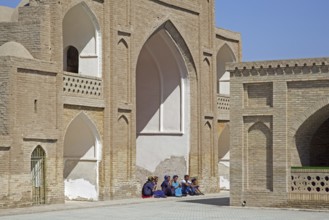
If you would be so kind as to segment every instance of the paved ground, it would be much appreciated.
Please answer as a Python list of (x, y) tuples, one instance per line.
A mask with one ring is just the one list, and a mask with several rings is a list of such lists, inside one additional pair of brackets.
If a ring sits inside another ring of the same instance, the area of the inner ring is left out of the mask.
[(45, 220), (60, 220), (77, 219), (82, 220), (86, 219), (119, 220), (155, 220), (159, 219), (178, 220), (188, 219), (189, 220), (221, 219), (226, 220), (252, 220), (256, 219), (267, 220), (276, 220), (280, 219), (285, 220), (312, 220), (316, 219), (329, 220), (329, 212), (290, 210), (274, 209), (246, 208), (228, 207), (228, 192), (215, 195), (210, 195), (202, 197), (175, 198), (165, 199), (136, 199), (116, 201), (110, 201), (93, 203), (83, 202), (69, 202), (64, 205), (56, 205), (17, 209), (0, 210), (0, 219), (13, 220)]

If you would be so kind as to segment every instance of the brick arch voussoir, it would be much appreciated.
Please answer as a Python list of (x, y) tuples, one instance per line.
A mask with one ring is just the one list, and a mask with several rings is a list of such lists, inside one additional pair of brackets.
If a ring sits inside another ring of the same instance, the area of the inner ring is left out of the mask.
[(141, 52), (143, 47), (152, 36), (153, 36), (161, 30), (165, 30), (173, 40), (181, 54), (186, 65), (189, 76), (189, 78), (193, 78), (197, 79), (197, 73), (195, 63), (191, 52), (186, 42), (181, 34), (172, 21), (166, 17), (163, 21), (154, 27), (153, 28), (150, 32), (151, 34), (146, 36), (144, 39), (143, 44), (140, 46), (136, 62), (138, 62), (138, 58)]
[(295, 135), (300, 127), (302, 126), (305, 121), (313, 115), (315, 114), (321, 109), (328, 105), (329, 105), (329, 97), (327, 98), (322, 99), (315, 104), (310, 105), (310, 107), (297, 117), (294, 124), (291, 126), (288, 132), (289, 132), (290, 136), (295, 136)]

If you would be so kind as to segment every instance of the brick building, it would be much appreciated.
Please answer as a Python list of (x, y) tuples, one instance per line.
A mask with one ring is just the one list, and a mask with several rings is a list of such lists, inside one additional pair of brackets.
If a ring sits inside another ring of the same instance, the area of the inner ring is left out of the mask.
[(231, 119), (230, 124), (231, 128), (231, 204), (237, 206), (243, 205), (256, 206), (299, 207), (328, 207), (329, 201), (329, 177), (328, 173), (329, 143), (328, 133), (329, 113), (328, 109), (329, 103), (329, 58), (319, 58), (317, 59), (285, 60), (229, 64), (227, 68), (231, 74)]
[[(207, 192), (217, 192), (220, 188), (220, 179), (227, 184), (229, 161), (229, 73), (225, 71), (225, 62), (241, 62), (241, 42), (239, 33), (214, 28), (214, 1), (188, 0), (62, 0), (23, 0), (17, 9), (0, 8), (0, 202), (0, 206), (8, 207), (47, 203), (62, 203), (65, 199), (78, 200), (102, 200), (126, 198), (140, 195), (140, 186), (148, 175), (178, 174), (182, 177), (186, 173), (198, 177), (202, 186), (208, 185)], [(270, 83), (266, 89), (272, 88)]]

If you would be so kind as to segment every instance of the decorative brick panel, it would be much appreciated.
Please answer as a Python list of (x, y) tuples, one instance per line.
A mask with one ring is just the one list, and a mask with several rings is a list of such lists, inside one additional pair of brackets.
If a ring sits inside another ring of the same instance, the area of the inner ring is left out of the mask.
[(102, 87), (102, 79), (94, 77), (84, 76), (76, 74), (68, 73), (64, 73), (63, 80), (63, 89), (64, 95), (71, 96), (76, 96), (90, 98), (97, 98), (99, 99), (103, 97)]

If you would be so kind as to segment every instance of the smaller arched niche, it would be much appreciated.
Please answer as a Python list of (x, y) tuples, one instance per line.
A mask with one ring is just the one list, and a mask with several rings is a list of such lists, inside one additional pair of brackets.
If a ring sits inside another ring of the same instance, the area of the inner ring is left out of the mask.
[(272, 137), (272, 133), (270, 129), (265, 124), (261, 122), (257, 122), (249, 128), (248, 133), (248, 150), (247, 154), (248, 168), (248, 188), (253, 189), (257, 191), (273, 191), (273, 158)]
[(64, 168), (63, 175), (64, 173), (65, 193), (66, 199), (73, 200), (98, 200), (98, 191), (99, 163), (101, 159), (101, 147), (100, 136), (95, 125), (87, 115), (81, 112), (70, 124), (67, 129), (64, 140)]
[[(77, 73), (90, 76), (98, 77), (102, 77), (101, 70), (101, 36), (99, 24), (94, 14), (86, 4), (83, 2), (78, 4), (69, 10), (66, 14), (63, 20), (63, 67), (64, 71)], [(78, 54), (78, 61), (76, 61), (75, 56), (76, 51)], [(74, 55), (73, 59), (69, 59), (70, 55)]]
[(226, 95), (230, 95), (230, 74), (226, 69), (226, 63), (229, 63), (236, 62), (236, 59), (234, 54), (231, 48), (226, 44), (220, 48), (220, 49), (217, 54), (217, 93), (219, 94)]

